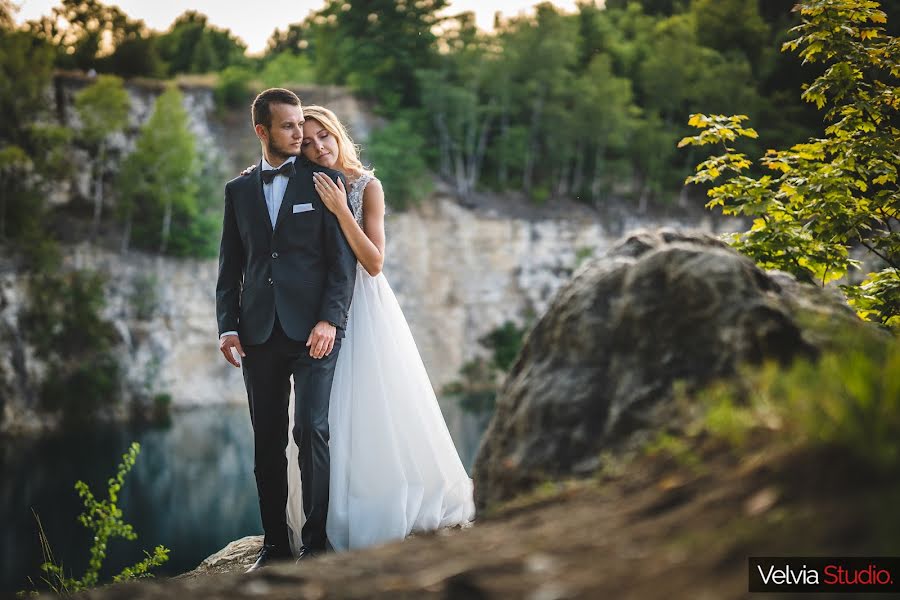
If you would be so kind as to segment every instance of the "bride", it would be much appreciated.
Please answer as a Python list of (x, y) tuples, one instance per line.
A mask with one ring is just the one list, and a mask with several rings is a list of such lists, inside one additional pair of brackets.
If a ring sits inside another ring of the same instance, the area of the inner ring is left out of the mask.
[[(382, 270), (385, 248), (384, 218), (385, 210), (384, 192), (380, 182), (358, 159), (356, 146), (332, 111), (316, 105), (305, 107), (301, 156), (317, 164), (344, 172), (350, 189), (316, 172), (315, 187), (326, 207), (337, 216), (341, 228), (358, 260), (356, 281), (343, 345), (336, 366), (329, 411), (331, 475), (326, 533), (334, 550), (359, 548), (405, 538), (409, 533), (465, 523), (474, 517), (473, 488), (452, 441), (407, 322)], [(298, 448), (288, 435), (289, 489), (287, 518), (295, 553), (299, 548), (303, 517)], [(293, 420), (293, 405), (288, 412)]]

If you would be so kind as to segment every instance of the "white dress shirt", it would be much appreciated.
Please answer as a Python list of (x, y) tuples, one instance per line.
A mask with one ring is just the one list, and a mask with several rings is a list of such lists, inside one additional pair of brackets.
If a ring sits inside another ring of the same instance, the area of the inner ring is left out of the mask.
[[(277, 174), (271, 183), (267, 183), (263, 182), (263, 189), (266, 205), (270, 218), (273, 229), (274, 229), (289, 179), (288, 177), (282, 174)], [(261, 166), (261, 170), (276, 170), (284, 164), (295, 162), (297, 156), (291, 156), (283, 163), (277, 166), (272, 166), (263, 156)], [(220, 339), (227, 335), (237, 335), (238, 331), (228, 331), (221, 334)]]
[[(289, 179), (286, 175), (278, 174), (270, 184), (263, 183), (263, 188), (266, 204), (273, 229), (275, 225)], [(291, 156), (283, 163), (277, 166), (271, 166), (263, 156), (262, 161), (262, 171), (271, 170), (276, 170), (285, 164), (295, 162), (297, 156)]]

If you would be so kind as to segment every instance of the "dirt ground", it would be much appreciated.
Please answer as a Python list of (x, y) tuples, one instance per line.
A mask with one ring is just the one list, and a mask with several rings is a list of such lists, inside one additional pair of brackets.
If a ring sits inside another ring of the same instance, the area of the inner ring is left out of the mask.
[(349, 598), (523, 598), (543, 600), (570, 598), (682, 598), (696, 600), (752, 597), (747, 591), (747, 557), (771, 555), (896, 554), (900, 519), (887, 523), (881, 518), (897, 505), (897, 483), (874, 479), (843, 456), (766, 450), (733, 451), (716, 442), (708, 442), (693, 454), (676, 459), (669, 455), (644, 456), (605, 470), (605, 474), (589, 481), (547, 483), (530, 494), (492, 511), (470, 527), (411, 537), (406, 541), (360, 551), (327, 555), (299, 565), (285, 563), (244, 576), (262, 539), (246, 537), (206, 560), (198, 569), (174, 579), (106, 587), (86, 594), (88, 598)]

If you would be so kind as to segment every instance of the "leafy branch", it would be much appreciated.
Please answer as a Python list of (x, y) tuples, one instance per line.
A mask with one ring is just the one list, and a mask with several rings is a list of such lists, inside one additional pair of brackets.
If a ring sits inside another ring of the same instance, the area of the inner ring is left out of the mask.
[(825, 62), (825, 72), (805, 87), (801, 98), (825, 110), (826, 134), (783, 150), (769, 150), (757, 162), (771, 173), (755, 176), (747, 173), (754, 163), (734, 148), (740, 138), (756, 138), (756, 131), (745, 126), (746, 116), (692, 114), (688, 123), (701, 133), (681, 139), (678, 147), (720, 144), (724, 151), (701, 162), (686, 183), (709, 184), (725, 179), (709, 188), (707, 208), (721, 207), (723, 214), (752, 218), (750, 229), (733, 237), (731, 244), (765, 268), (786, 270), (802, 280), (824, 284), (844, 278), (849, 270), (862, 264), (850, 255), (854, 248), (866, 249), (872, 271), (860, 284), (845, 283), (841, 286), (860, 316), (890, 327), (900, 326), (900, 232), (898, 228), (900, 151), (900, 130), (896, 126), (900, 110), (900, 41), (884, 33), (885, 14), (870, 0), (809, 0), (798, 5), (803, 22), (792, 30), (798, 37), (784, 44), (783, 50), (798, 51), (804, 62)]

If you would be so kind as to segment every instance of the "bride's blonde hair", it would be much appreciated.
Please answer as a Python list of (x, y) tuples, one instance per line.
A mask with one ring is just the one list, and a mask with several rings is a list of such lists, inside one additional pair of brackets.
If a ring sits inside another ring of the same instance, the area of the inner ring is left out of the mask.
[(372, 175), (375, 170), (364, 167), (359, 158), (359, 147), (353, 142), (344, 126), (332, 111), (324, 107), (316, 105), (303, 106), (303, 111), (305, 120), (313, 119), (319, 122), (323, 128), (337, 140), (338, 148), (338, 154), (336, 168), (343, 172), (359, 173)]

